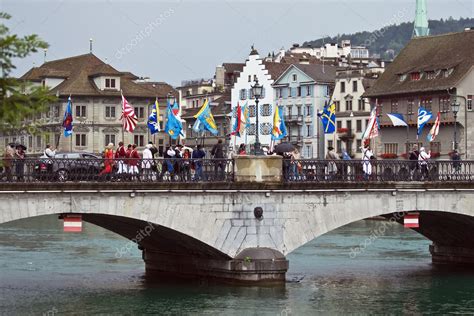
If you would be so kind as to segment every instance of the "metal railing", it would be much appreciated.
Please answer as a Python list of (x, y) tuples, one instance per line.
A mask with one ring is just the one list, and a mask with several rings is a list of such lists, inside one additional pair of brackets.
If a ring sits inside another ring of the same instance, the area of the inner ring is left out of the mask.
[(103, 159), (87, 158), (73, 159), (55, 158), (51, 159), (43, 158), (29, 159), (3, 160), (0, 170), (0, 182), (63, 182), (67, 181), (78, 182), (101, 182), (108, 181), (117, 182), (121, 181), (142, 182), (223, 182), (234, 181), (234, 164), (232, 159), (172, 159), (162, 158), (146, 160), (142, 159)]
[[(91, 158), (70, 159), (60, 158), (49, 159), (45, 158), (29, 158), (18, 160), (0, 160), (0, 182), (102, 182), (106, 181), (117, 182), (123, 181), (138, 182), (234, 182), (235, 166), (233, 159), (174, 159), (162, 158), (146, 160), (142, 159), (113, 159)], [(420, 181), (433, 182), (453, 181), (462, 182), (474, 182), (474, 161), (461, 161), (441, 160), (424, 162), (405, 160), (325, 160), (303, 159), (297, 160), (283, 159), (282, 168), (283, 182), (300, 182), (304, 183), (327, 182), (406, 182)]]
[(372, 182), (409, 182), (418, 181), (441, 182), (445, 181), (474, 182), (474, 161), (455, 161), (447, 160), (427, 161), (423, 162), (406, 160), (318, 160), (305, 159), (297, 160), (283, 159), (283, 179), (287, 182), (359, 182), (363, 181)]

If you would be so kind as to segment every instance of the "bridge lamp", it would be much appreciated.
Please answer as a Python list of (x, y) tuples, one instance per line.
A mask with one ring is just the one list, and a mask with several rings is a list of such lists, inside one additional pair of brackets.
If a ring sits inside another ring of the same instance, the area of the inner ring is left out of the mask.
[(458, 113), (460, 108), (460, 104), (457, 102), (455, 101), (451, 103), (451, 109), (453, 113), (454, 117), (454, 136), (453, 149), (455, 150), (459, 149), (457, 147), (457, 113)]
[(263, 93), (263, 87), (258, 83), (258, 79), (255, 79), (255, 84), (251, 87), (253, 96), (254, 96), (255, 100), (256, 122), (256, 135), (254, 147), (254, 155), (262, 155), (264, 154), (262, 150), (261, 151), (261, 147), (259, 139), (259, 107), (258, 109), (259, 100), (261, 97)]

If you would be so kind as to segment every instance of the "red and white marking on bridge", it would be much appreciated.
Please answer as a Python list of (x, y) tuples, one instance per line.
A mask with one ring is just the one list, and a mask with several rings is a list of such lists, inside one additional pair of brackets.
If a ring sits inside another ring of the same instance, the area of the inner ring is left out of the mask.
[(404, 215), (404, 227), (409, 228), (419, 228), (419, 213), (409, 213)]
[(64, 232), (82, 232), (82, 219), (81, 215), (64, 215), (63, 219), (64, 221)]

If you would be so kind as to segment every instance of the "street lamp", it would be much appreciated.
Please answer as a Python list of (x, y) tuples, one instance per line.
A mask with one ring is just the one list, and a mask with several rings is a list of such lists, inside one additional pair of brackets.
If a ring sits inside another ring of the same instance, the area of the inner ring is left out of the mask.
[(259, 139), (259, 110), (258, 106), (259, 102), (259, 98), (262, 96), (263, 88), (258, 82), (258, 79), (255, 79), (255, 85), (251, 87), (253, 96), (254, 96), (255, 100), (256, 121), (256, 135), (254, 147), (254, 155), (262, 155), (264, 154), (262, 150), (261, 149), (261, 145)]
[(451, 109), (453, 113), (454, 117), (454, 142), (453, 144), (454, 148), (453, 148), (456, 152), (457, 150), (457, 114), (460, 108), (460, 104), (457, 102), (455, 101), (451, 103)]

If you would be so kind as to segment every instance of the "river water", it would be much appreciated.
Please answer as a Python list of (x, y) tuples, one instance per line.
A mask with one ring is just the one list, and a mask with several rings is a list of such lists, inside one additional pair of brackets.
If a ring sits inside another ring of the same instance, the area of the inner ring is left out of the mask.
[[(288, 315), (341, 314), (369, 314), (474, 313), (474, 274), (467, 271), (435, 268), (431, 264), (428, 248), (429, 242), (421, 236), (399, 225), (381, 221), (360, 221), (331, 232), (305, 245), (289, 255), (290, 267), (286, 285), (281, 287), (236, 287), (207, 284), (164, 284), (145, 279), (141, 253), (134, 247), (128, 247), (128, 241), (115, 234), (85, 222), (82, 233), (62, 233), (62, 222), (54, 216), (43, 216), (0, 225), (0, 313), (6, 315), (122, 314), (127, 315), (160, 314)], [(117, 255), (117, 249), (130, 249), (121, 256)], [(355, 248), (362, 245), (358, 252), (354, 252)]]

